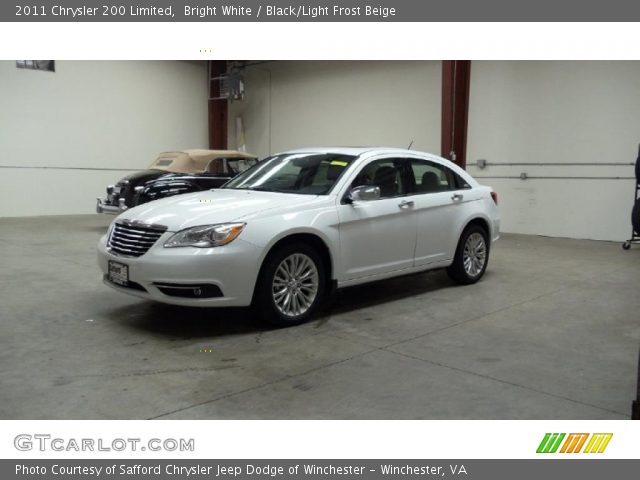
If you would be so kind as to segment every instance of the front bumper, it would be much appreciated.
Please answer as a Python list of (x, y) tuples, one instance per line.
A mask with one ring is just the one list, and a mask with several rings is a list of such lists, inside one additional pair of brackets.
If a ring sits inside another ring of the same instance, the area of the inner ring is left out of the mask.
[(109, 203), (106, 198), (101, 198), (97, 197), (96, 210), (97, 213), (103, 213), (117, 215), (128, 209), (128, 208), (125, 204), (125, 198), (120, 198), (117, 206)]
[[(145, 254), (139, 257), (129, 257), (112, 254), (106, 247), (106, 235), (98, 243), (98, 264), (103, 273), (103, 280), (105, 284), (123, 293), (168, 304), (199, 307), (228, 306), (250, 306), (260, 264), (262, 249), (238, 238), (226, 246), (205, 249), (192, 247), (164, 248), (163, 244), (172, 236), (173, 232), (166, 232), (159, 239)], [(110, 260), (127, 266), (130, 286), (126, 287), (117, 285), (107, 280)], [(216, 296), (205, 298), (187, 298), (175, 295), (176, 290), (182, 286), (189, 292), (194, 285), (208, 285), (220, 292)], [(168, 294), (167, 285), (171, 285), (174, 295)]]

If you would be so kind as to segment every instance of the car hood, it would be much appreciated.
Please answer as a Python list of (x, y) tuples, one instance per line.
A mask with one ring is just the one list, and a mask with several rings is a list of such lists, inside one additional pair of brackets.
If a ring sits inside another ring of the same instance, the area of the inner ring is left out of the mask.
[(116, 185), (123, 186), (129, 184), (135, 187), (149, 180), (154, 179), (166, 173), (166, 172), (159, 170), (148, 169), (148, 170), (139, 171), (128, 175), (122, 178), (118, 181)]
[(218, 189), (195, 193), (179, 195), (147, 203), (123, 212), (116, 220), (129, 220), (143, 223), (167, 226), (168, 231), (177, 231), (194, 226), (240, 221), (247, 216), (282, 207), (298, 206), (314, 202), (317, 196), (243, 190)]

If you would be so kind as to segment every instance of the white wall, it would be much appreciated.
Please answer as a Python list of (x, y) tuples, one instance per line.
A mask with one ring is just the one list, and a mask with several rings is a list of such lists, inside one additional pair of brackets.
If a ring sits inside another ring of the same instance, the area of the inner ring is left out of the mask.
[[(501, 61), (481, 62), (473, 61), (471, 69), (471, 83), (467, 163), (469, 172), (475, 176), (519, 176), (522, 171), (531, 176), (606, 177), (633, 177), (633, 166), (516, 166), (490, 166), (482, 170), (474, 166), (476, 159), (485, 159), (489, 162), (519, 162), (582, 163), (635, 162), (640, 140), (640, 62), (573, 62)], [(487, 179), (480, 182), (493, 186), (499, 194), (503, 231), (552, 236), (620, 241), (630, 236), (630, 215), (634, 192), (635, 180), (541, 180)]]
[(0, 61), (0, 145), (2, 152), (0, 167), (14, 166), (29, 167), (62, 167), (62, 169), (26, 168), (0, 168), (0, 216), (78, 214), (95, 212), (95, 197), (103, 195), (106, 185), (113, 183), (129, 172), (99, 170), (104, 168), (127, 169), (144, 169), (160, 151), (185, 148), (206, 148), (208, 142), (206, 68), (205, 64), (165, 61), (56, 61), (56, 73), (17, 69), (14, 61)]
[(243, 116), (247, 149), (261, 157), (288, 149), (317, 146), (363, 146), (372, 145), (406, 147), (414, 140), (413, 148), (438, 153), (440, 148), (441, 98), (441, 63), (428, 61), (322, 61), (292, 62), (272, 62), (248, 67), (245, 73), (246, 92), (245, 100), (231, 103), (229, 114), (229, 147), (236, 147), (235, 117)]

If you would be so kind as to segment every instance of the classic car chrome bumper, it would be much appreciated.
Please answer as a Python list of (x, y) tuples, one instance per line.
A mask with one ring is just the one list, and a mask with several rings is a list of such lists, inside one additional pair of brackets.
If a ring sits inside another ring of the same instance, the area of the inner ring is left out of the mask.
[(120, 197), (118, 207), (107, 203), (106, 199), (97, 197), (96, 212), (101, 213), (112, 214), (116, 215), (124, 211), (128, 208), (125, 204), (125, 199)]

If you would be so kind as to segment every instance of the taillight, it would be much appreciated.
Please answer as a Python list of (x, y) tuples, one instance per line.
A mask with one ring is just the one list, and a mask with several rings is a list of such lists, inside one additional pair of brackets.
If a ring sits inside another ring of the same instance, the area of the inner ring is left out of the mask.
[(498, 205), (498, 196), (496, 192), (492, 191), (490, 193), (491, 197), (496, 205)]

